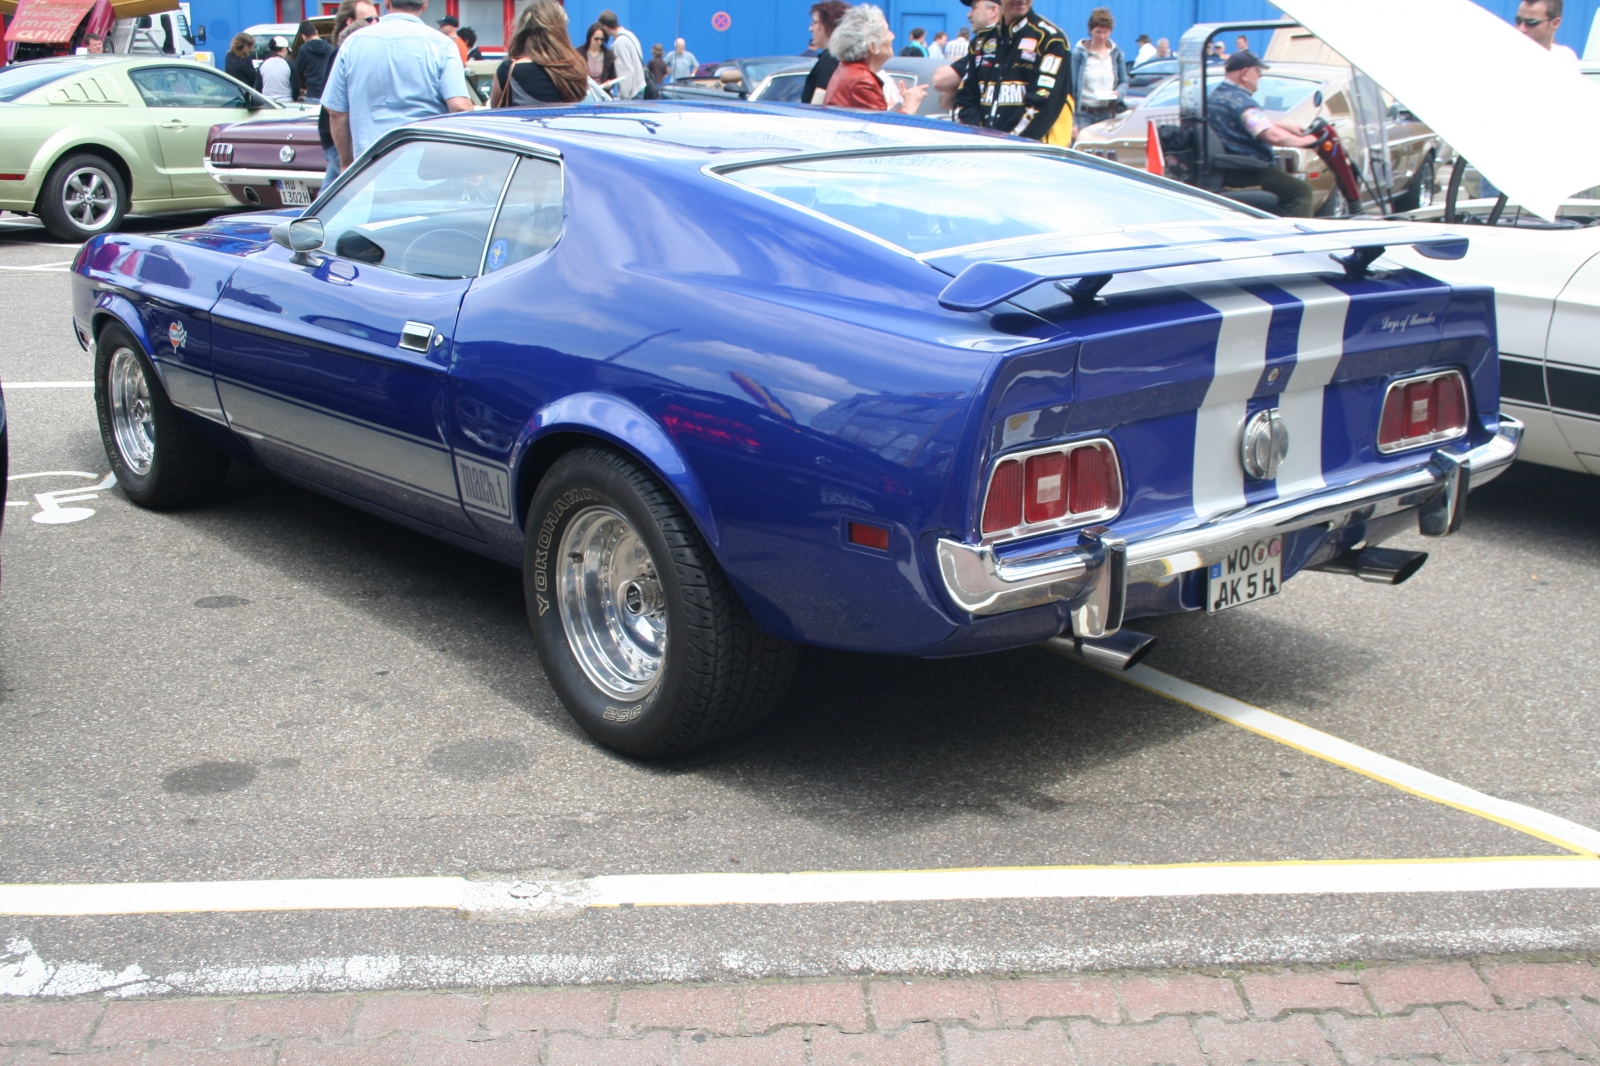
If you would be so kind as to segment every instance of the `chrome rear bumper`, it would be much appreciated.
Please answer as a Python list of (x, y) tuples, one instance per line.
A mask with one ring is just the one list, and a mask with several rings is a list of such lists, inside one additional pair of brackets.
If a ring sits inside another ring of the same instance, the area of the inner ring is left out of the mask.
[(1127, 584), (1152, 582), (1221, 561), (1232, 550), (1266, 537), (1322, 525), (1333, 529), (1414, 508), (1422, 535), (1443, 537), (1460, 527), (1467, 491), (1493, 479), (1515, 460), (1523, 431), (1523, 423), (1502, 414), (1495, 438), (1462, 454), (1438, 449), (1427, 463), (1353, 483), (1259, 505), (1128, 540), (1103, 527), (1082, 531), (1079, 545), (1031, 555), (997, 556), (993, 546), (939, 539), (937, 553), (943, 584), (952, 601), (974, 616), (989, 616), (1063, 600), (1072, 608), (1074, 636), (1096, 639), (1120, 629)]

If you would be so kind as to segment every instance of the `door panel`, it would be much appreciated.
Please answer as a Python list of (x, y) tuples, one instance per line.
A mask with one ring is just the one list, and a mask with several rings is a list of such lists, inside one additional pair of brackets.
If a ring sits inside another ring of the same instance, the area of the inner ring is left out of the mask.
[(408, 140), (366, 165), (317, 213), (330, 249), (301, 258), (276, 245), (249, 258), (231, 279), (215, 308), (217, 390), (230, 423), (256, 447), (268, 465), (456, 533), (477, 536), (462, 507), (445, 429), (448, 368), (461, 300), (484, 262), (489, 228), (515, 159), (505, 152), (437, 142)]
[(1590, 463), (1600, 462), (1600, 255), (1588, 260), (1574, 275), (1556, 301), (1546, 353), (1546, 382), (1550, 405), (1556, 421), (1571, 449), (1581, 458), (1588, 455)]
[[(450, 454), (440, 427), (446, 358), (465, 281), (416, 278), (329, 256), (314, 268), (294, 264), (288, 251), (276, 248), (253, 257), (232, 277), (215, 308), (217, 390), (230, 424), (253, 444), (270, 466), (468, 536), (474, 532), (459, 505)], [(439, 341), (425, 354), (399, 348), (402, 329), (407, 321), (431, 324)]]
[(238, 86), (217, 75), (191, 64), (187, 66), (152, 66), (129, 71), (129, 75), (147, 105), (159, 142), (164, 171), (170, 181), (172, 198), (192, 198), (224, 195), (224, 189), (203, 169), (207, 135), (213, 124), (238, 122), (250, 117), (249, 100)]

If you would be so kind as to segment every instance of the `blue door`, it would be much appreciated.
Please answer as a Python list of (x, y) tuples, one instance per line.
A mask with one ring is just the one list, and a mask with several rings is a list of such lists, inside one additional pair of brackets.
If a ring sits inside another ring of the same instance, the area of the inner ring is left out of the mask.
[(461, 299), (483, 265), (487, 235), (515, 157), (498, 151), (423, 140), (401, 142), (354, 175), (329, 201), (314, 208), (326, 232), (325, 248), (301, 261), (277, 245), (249, 258), (226, 286), (213, 311), (216, 334), (214, 363), (219, 395), (229, 422), (274, 470), (443, 529), (477, 538), (461, 504), (445, 426), (448, 367)]

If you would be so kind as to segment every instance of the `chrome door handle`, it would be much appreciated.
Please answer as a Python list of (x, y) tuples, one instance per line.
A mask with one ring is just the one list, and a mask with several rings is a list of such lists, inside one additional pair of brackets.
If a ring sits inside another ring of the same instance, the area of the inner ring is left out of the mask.
[(187, 128), (188, 124), (180, 119), (170, 119), (161, 124), (163, 128), (168, 129), (179, 130)]
[(435, 338), (435, 330), (432, 325), (413, 321), (406, 321), (402, 328), (398, 344), (399, 348), (426, 354), (430, 349), (431, 345)]

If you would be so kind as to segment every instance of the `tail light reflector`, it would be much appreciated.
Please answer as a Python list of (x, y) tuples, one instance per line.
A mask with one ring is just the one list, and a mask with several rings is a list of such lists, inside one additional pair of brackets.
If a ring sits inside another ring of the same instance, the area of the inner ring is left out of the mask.
[(1075, 449), (1071, 454), (1071, 478), (1070, 509), (1073, 513), (1082, 514), (1104, 510), (1113, 506), (1113, 500), (1119, 509), (1121, 490), (1114, 454), (1108, 442)]
[(852, 543), (886, 553), (889, 549), (890, 533), (888, 528), (873, 524), (851, 521), (847, 525), (847, 539)]
[(1101, 440), (1056, 447), (1003, 459), (994, 467), (987, 489), (981, 524), (983, 536), (1012, 532), (1023, 535), (1054, 526), (1085, 524), (1113, 516), (1123, 505), (1119, 463), (1111, 442)]
[(1466, 433), (1468, 415), (1464, 381), (1458, 371), (1451, 371), (1392, 383), (1387, 390), (1379, 423), (1378, 442), (1379, 451), (1386, 454), (1422, 445), (1456, 438)]
[(998, 464), (992, 475), (983, 516), (982, 527), (984, 534), (1013, 528), (1022, 524), (1023, 464), (1013, 459)]

